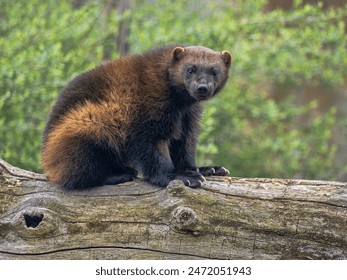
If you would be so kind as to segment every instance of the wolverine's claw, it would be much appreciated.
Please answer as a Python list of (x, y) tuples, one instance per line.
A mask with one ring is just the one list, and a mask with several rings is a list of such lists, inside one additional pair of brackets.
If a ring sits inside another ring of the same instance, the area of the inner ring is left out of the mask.
[(225, 168), (222, 166), (207, 166), (205, 167), (200, 167), (199, 170), (200, 173), (205, 176), (225, 176), (229, 174), (230, 174), (229, 170)]

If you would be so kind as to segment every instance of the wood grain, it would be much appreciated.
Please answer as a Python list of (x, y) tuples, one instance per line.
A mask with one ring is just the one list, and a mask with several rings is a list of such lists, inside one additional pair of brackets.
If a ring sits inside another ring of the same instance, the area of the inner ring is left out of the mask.
[(195, 189), (186, 187), (179, 181), (174, 181), (166, 188), (158, 188), (140, 180), (115, 186), (104, 186), (84, 191), (66, 191), (46, 181), (45, 176), (14, 167), (0, 159), (0, 259), (347, 259), (347, 183), (322, 181), (221, 177), (211, 177), (201, 188)]

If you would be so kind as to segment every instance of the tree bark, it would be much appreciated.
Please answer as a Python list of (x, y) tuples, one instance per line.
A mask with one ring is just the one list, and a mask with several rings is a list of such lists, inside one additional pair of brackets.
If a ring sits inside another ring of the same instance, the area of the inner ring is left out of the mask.
[(128, 38), (130, 31), (130, 26), (129, 19), (124, 18), (124, 14), (131, 8), (131, 1), (129, 0), (119, 0), (118, 3), (118, 11), (119, 15), (123, 17), (119, 24), (118, 34), (117, 41), (117, 50), (120, 55), (120, 56), (124, 56), (128, 54), (130, 48), (130, 44), (129, 43)]
[(185, 186), (179, 181), (172, 181), (167, 188), (158, 188), (140, 180), (115, 186), (104, 186), (86, 190), (74, 191), (66, 191), (48, 182), (44, 176), (14, 167), (0, 159), (0, 259), (347, 259), (347, 183), (300, 180), (218, 177), (211, 177), (201, 188), (193, 189)]

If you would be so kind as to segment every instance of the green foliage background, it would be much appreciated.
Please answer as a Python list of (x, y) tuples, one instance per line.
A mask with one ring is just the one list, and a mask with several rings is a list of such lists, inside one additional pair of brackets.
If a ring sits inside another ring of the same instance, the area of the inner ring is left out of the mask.
[[(338, 120), (335, 107), (307, 121), (302, 121), (316, 106), (315, 102), (301, 106), (295, 105), (294, 99), (306, 85), (320, 85), (331, 88), (331, 95), (342, 87), (344, 79), (347, 75), (347, 55), (345, 26), (343, 20), (347, 15), (347, 8), (323, 9), (321, 5), (302, 5), (300, 1), (295, 1), (295, 6), (291, 11), (275, 10), (265, 12), (266, 0), (202, 1), (174, 1), (164, 0), (148, 1), (132, 1), (132, 9), (121, 15), (104, 0), (85, 1), (82, 6), (73, 5), (73, 1), (51, 1), (25, 0), (12, 1), (0, 0), (0, 157), (17, 166), (40, 172), (39, 158), (42, 132), (50, 108), (62, 87), (76, 75), (99, 64), (108, 56), (117, 57), (115, 44), (120, 20), (124, 21), (130, 26), (128, 40), (132, 53), (139, 53), (152, 47), (174, 42), (202, 45), (221, 51), (225, 49), (231, 51), (234, 59), (229, 83), (218, 97), (206, 104), (198, 153), (198, 164), (222, 164), (230, 169), (233, 176), (294, 177), (317, 179), (337, 179), (347, 173), (347, 167), (335, 165), (336, 146), (332, 140), (333, 131), (346, 134), (347, 126), (345, 120)], [(292, 89), (292, 98), (280, 101), (270, 98), (269, 87)]]

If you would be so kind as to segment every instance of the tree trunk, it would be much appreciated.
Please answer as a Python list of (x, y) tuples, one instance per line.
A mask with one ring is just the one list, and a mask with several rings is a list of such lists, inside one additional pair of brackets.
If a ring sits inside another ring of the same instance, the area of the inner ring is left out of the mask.
[(193, 189), (185, 186), (179, 181), (172, 181), (167, 188), (154, 187), (140, 180), (115, 186), (105, 186), (79, 191), (66, 191), (46, 181), (43, 175), (15, 168), (0, 159), (0, 259), (347, 259), (347, 183), (300, 180), (268, 179), (250, 179), (226, 177), (211, 177), (201, 188)]
[(129, 33), (129, 28), (130, 22), (129, 24), (129, 19), (125, 18), (124, 19), (124, 15), (131, 7), (131, 1), (129, 0), (119, 0), (118, 3), (118, 11), (119, 15), (123, 17), (119, 24), (119, 30), (117, 40), (117, 50), (120, 55), (120, 56), (124, 56), (128, 54), (130, 47), (128, 39)]

